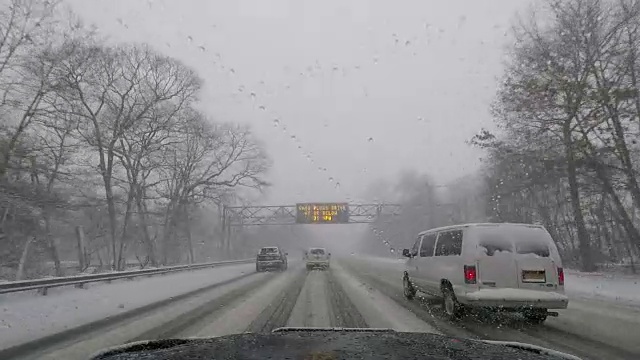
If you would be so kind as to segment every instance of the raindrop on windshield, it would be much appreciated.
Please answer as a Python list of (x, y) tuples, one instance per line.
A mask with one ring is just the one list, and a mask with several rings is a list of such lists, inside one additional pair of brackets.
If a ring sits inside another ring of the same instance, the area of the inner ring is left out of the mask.
[(334, 180), (334, 178), (333, 177), (329, 177), (328, 181), (329, 179), (329, 182), (333, 182)]
[(251, 92), (250, 95), (250, 96), (253, 102), (254, 100), (255, 102), (256, 96), (255, 92)]
[(279, 119), (277, 118), (273, 120), (273, 123), (274, 127), (278, 127), (280, 123)]
[(266, 107), (264, 105), (260, 105), (259, 108), (261, 110), (266, 110)]
[(368, 140), (369, 142), (373, 142), (374, 141), (373, 137), (369, 137)]
[(339, 189), (341, 184), (339, 183), (341, 182), (336, 182), (335, 187), (337, 189)]
[(199, 49), (201, 52), (205, 52), (206, 50), (206, 49), (202, 44), (200, 47), (199, 45)]
[(193, 41), (193, 37), (191, 36), (187, 36), (187, 39), (189, 43), (192, 43)]

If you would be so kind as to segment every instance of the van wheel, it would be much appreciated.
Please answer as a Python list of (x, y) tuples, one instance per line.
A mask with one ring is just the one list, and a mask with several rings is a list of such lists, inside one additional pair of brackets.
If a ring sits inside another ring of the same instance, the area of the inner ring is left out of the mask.
[(442, 288), (443, 296), (443, 308), (447, 317), (451, 320), (455, 320), (460, 319), (464, 315), (465, 309), (463, 305), (458, 302), (453, 291), (450, 287), (447, 286)]
[(416, 290), (410, 282), (408, 277), (406, 274), (403, 278), (403, 291), (405, 298), (409, 300), (413, 300), (416, 294)]
[(547, 310), (548, 309), (527, 309), (522, 312), (523, 315), (527, 321), (528, 322), (532, 324), (540, 324), (544, 322), (547, 318), (548, 317)]

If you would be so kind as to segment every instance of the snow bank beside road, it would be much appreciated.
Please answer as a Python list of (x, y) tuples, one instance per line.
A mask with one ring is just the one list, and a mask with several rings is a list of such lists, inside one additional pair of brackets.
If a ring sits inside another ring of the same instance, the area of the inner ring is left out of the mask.
[(38, 295), (34, 293), (23, 293), (0, 295), (0, 348), (6, 348), (111, 316), (210, 285), (228, 280), (255, 271), (255, 265), (251, 264), (229, 265), (214, 268), (149, 277), (140, 277), (130, 281), (121, 281), (112, 283), (91, 284), (88, 289), (71, 288), (51, 290), (47, 296)]
[(572, 271), (566, 273), (565, 288), (565, 292), (570, 296), (582, 298), (589, 298), (613, 302), (626, 305), (640, 306), (640, 276), (636, 277), (632, 276), (623, 276), (617, 277), (605, 276), (588, 273), (583, 273)]

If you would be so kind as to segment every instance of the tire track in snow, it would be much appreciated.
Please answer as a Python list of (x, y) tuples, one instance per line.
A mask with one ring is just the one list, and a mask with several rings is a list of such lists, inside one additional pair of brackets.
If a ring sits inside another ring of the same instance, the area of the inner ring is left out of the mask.
[(177, 318), (173, 319), (130, 340), (129, 342), (145, 340), (150, 340), (185, 337), (185, 332), (193, 332), (193, 330), (204, 326), (214, 317), (224, 310), (230, 304), (234, 301), (249, 293), (258, 286), (273, 281), (275, 274), (269, 274), (264, 278), (259, 278), (240, 287), (232, 290), (201, 305), (183, 314)]
[(346, 293), (342, 285), (338, 281), (335, 275), (335, 268), (332, 268), (328, 274), (327, 279), (330, 290), (330, 299), (334, 313), (332, 326), (345, 327), (368, 328), (369, 326), (364, 318), (357, 308)]
[(260, 333), (269, 332), (276, 328), (286, 326), (288, 320), (290, 316), (302, 290), (308, 275), (306, 271), (298, 270), (298, 274), (294, 278), (288, 287), (275, 298), (251, 323), (246, 330), (248, 332)]

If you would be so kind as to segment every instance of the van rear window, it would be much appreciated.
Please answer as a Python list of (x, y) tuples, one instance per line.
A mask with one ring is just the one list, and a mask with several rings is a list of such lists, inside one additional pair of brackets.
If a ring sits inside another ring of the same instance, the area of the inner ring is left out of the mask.
[(551, 252), (550, 245), (552, 242), (550, 235), (544, 230), (540, 228), (521, 226), (487, 226), (485, 227), (479, 227), (474, 230), (478, 239), (478, 248), (484, 255), (491, 256), (504, 252), (522, 254), (533, 254), (542, 257), (549, 257)]
[(488, 256), (493, 256), (497, 252), (513, 252), (514, 244), (508, 239), (501, 234), (481, 234), (480, 239), (478, 245)]
[(311, 249), (310, 252), (311, 254), (318, 255), (323, 255), (325, 253), (324, 250), (325, 249)]
[(262, 248), (260, 252), (261, 255), (269, 254), (273, 254), (278, 252), (278, 248), (274, 247), (270, 247), (268, 248)]

